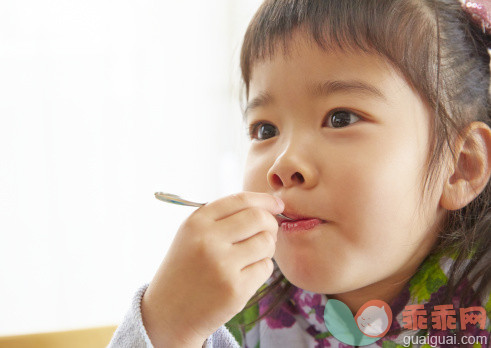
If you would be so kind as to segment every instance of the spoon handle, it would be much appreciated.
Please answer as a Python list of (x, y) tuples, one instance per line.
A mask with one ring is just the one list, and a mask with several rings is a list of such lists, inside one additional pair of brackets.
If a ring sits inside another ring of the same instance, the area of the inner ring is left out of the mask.
[(177, 195), (171, 194), (170, 193), (156, 192), (155, 195), (156, 198), (162, 201), (179, 205), (188, 206), (200, 207), (206, 204), (207, 203), (199, 203), (187, 200), (184, 199)]
[[(165, 202), (179, 205), (188, 206), (200, 207), (206, 204), (207, 203), (199, 203), (187, 200), (180, 197), (180, 196), (168, 193), (160, 192), (156, 192), (155, 197), (160, 200)], [(294, 220), (282, 214), (277, 214), (277, 216), (289, 220)]]

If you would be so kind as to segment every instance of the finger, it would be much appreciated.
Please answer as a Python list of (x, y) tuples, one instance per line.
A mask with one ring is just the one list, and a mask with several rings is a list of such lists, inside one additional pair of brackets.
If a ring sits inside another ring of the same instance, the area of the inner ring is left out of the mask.
[(272, 258), (265, 258), (248, 266), (241, 270), (241, 287), (246, 292), (252, 295), (254, 295), (260, 287), (263, 284), (269, 279), (272, 274), (274, 270), (274, 264)]
[(247, 239), (262, 231), (266, 231), (271, 234), (271, 237), (275, 240), (277, 239), (278, 223), (275, 217), (269, 212), (261, 208), (252, 207), (254, 208), (247, 208), (217, 222), (217, 228), (216, 233), (219, 239), (234, 244)]
[(233, 254), (233, 258), (237, 263), (241, 270), (248, 266), (253, 264), (265, 258), (273, 258), (276, 248), (276, 241), (269, 232), (263, 231), (246, 240), (232, 245), (231, 250)]
[(205, 213), (216, 221), (223, 219), (231, 215), (247, 208), (254, 207), (262, 208), (267, 210), (274, 214), (278, 214), (282, 212), (284, 208), (284, 204), (281, 199), (272, 195), (266, 193), (250, 192), (244, 192), (246, 191), (227, 196), (206, 204), (199, 209), (199, 211)]

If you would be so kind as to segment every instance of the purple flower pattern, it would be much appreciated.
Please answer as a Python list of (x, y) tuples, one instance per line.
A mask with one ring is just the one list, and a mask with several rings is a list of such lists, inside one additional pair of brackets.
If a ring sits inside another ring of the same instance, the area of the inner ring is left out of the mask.
[[(283, 303), (279, 308), (268, 315), (262, 322), (271, 330), (292, 328), (296, 324), (298, 320), (302, 320), (307, 323), (305, 331), (313, 338), (312, 347), (319, 348), (329, 347), (338, 348), (344, 348), (353, 347), (339, 341), (328, 332), (327, 327), (325, 327), (324, 316), (325, 305), (328, 299), (327, 295), (313, 293), (293, 286), (291, 295), (289, 300)], [(394, 342), (400, 336), (397, 332), (404, 325), (401, 319), (403, 311), (406, 305), (410, 304), (410, 298), (409, 281), (401, 292), (390, 304), (393, 316), (393, 320), (388, 334), (375, 343), (377, 346), (382, 347), (384, 342)], [(430, 314), (434, 306), (440, 303), (439, 301), (448, 286), (444, 283), (438, 290), (431, 294), (430, 300), (423, 304), (428, 314), (428, 336), (443, 337), (449, 335), (453, 336), (455, 332), (451, 330), (435, 330), (431, 328), (432, 323)], [(468, 325), (467, 329), (459, 331), (461, 335), (472, 336), (487, 336), (489, 342), (490, 338), (490, 334), (486, 329), (482, 329), (474, 325)], [(259, 302), (259, 314), (262, 315), (272, 303), (274, 299), (270, 294)], [(458, 297), (461, 291), (469, 286), (466, 280), (459, 287), (456, 295), (451, 299), (458, 314), (459, 302)], [(458, 346), (441, 344), (440, 348), (453, 348)], [(476, 301), (471, 306), (482, 306), (483, 304)], [(390, 333), (395, 331), (395, 335)]]

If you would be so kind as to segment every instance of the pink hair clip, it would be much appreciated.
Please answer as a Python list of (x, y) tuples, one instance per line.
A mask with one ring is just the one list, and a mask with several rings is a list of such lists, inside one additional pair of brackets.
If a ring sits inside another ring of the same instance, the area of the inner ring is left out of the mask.
[(465, 12), (471, 14), (473, 21), (477, 24), (482, 27), (483, 33), (491, 34), (491, 0), (463, 0), (463, 8)]

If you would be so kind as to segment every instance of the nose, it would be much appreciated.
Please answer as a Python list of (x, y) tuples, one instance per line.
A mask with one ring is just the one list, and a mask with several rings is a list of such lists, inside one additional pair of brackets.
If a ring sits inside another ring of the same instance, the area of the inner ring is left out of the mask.
[(281, 188), (288, 188), (296, 186), (302, 187), (304, 189), (308, 189), (317, 185), (319, 178), (318, 172), (315, 165), (314, 154), (311, 149), (308, 149), (299, 147), (295, 148), (290, 145), (276, 160), (267, 173), (268, 182), (272, 189), (277, 190)]

